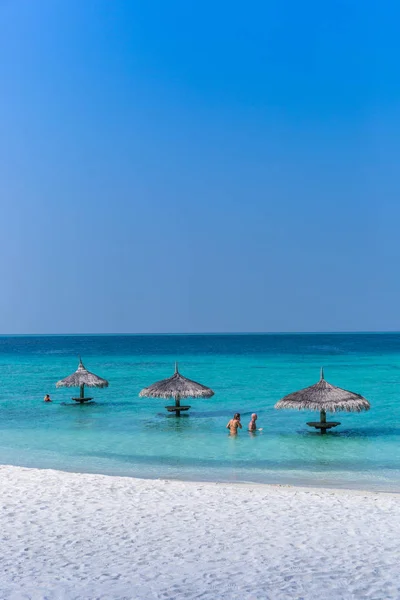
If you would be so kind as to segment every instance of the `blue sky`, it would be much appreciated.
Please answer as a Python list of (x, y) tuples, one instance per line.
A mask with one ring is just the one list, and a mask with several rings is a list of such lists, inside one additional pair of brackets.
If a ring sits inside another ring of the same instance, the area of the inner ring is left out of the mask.
[(395, 2), (351, 1), (216, 2), (100, 0), (41, 0), (37, 2), (0, 0), (0, 135), (1, 259), (0, 332), (8, 333), (400, 330), (399, 223), (400, 43), (398, 33), (400, 10)]

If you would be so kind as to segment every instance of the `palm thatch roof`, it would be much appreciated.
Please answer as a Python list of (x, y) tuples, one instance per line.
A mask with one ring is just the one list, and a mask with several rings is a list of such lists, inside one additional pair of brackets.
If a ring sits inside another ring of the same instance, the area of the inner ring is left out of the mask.
[(213, 390), (201, 384), (187, 378), (181, 375), (178, 370), (178, 364), (175, 362), (175, 372), (173, 376), (155, 383), (144, 389), (139, 393), (139, 397), (164, 398), (211, 398), (214, 394)]
[(299, 409), (332, 412), (344, 411), (349, 412), (359, 412), (369, 410), (370, 406), (369, 402), (359, 394), (334, 386), (327, 382), (324, 378), (324, 372), (321, 368), (321, 377), (319, 382), (311, 386), (290, 394), (281, 399), (275, 406), (276, 409)]
[(56, 387), (79, 387), (83, 386), (103, 388), (109, 385), (108, 381), (88, 371), (84, 366), (80, 358), (78, 368), (75, 373), (57, 382)]

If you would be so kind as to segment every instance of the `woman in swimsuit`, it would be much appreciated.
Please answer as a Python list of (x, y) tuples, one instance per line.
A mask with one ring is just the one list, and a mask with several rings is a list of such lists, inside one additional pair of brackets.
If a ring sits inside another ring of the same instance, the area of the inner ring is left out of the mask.
[(240, 420), (240, 415), (239, 413), (235, 413), (234, 417), (230, 420), (226, 426), (226, 428), (230, 430), (230, 434), (232, 435), (236, 435), (238, 431), (238, 428), (242, 428), (242, 426)]

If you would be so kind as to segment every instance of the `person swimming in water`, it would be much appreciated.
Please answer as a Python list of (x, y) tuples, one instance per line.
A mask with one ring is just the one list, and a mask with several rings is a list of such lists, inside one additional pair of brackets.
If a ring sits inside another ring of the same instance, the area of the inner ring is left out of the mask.
[(240, 415), (239, 413), (235, 413), (234, 417), (230, 420), (226, 426), (226, 428), (230, 430), (230, 434), (232, 435), (236, 435), (238, 431), (238, 428), (242, 428), (242, 425), (240, 421)]
[(52, 402), (52, 401), (49, 394), (46, 394), (44, 398), (44, 402)]

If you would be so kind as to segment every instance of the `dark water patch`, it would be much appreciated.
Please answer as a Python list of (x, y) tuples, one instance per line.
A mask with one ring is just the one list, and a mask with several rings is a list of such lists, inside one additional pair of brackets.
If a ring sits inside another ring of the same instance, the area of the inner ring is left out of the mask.
[[(322, 356), (351, 353), (390, 355), (400, 353), (400, 333), (391, 334), (253, 334), (211, 335), (157, 335), (75, 336), (0, 336), (0, 355), (26, 356), (30, 355), (66, 357), (76, 360), (79, 354), (85, 357), (96, 356), (97, 361), (102, 355), (135, 356), (157, 355), (166, 356), (173, 356), (174, 360), (187, 355), (250, 355), (291, 355), (295, 356), (312, 355)], [(154, 360), (155, 365), (168, 365), (164, 360), (160, 363)]]

